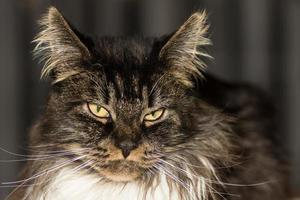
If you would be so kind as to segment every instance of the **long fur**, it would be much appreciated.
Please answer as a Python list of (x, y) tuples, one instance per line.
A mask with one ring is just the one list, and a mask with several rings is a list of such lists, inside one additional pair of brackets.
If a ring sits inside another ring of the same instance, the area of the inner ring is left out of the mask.
[[(286, 178), (285, 162), (278, 158), (277, 153), (271, 151), (276, 146), (269, 133), (273, 126), (270, 104), (261, 94), (248, 87), (228, 84), (205, 75), (207, 81), (197, 87), (196, 80), (203, 80), (205, 64), (202, 59), (210, 56), (202, 49), (211, 43), (207, 36), (206, 12), (193, 14), (171, 37), (156, 39), (119, 38), (105, 37), (95, 41), (92, 45), (81, 40), (82, 36), (72, 28), (55, 8), (51, 8), (42, 22), (43, 29), (35, 41), (37, 45), (35, 51), (46, 64), (42, 71), (42, 76), (51, 76), (53, 84), (44, 113), (30, 132), (29, 153), (24, 159), (28, 161), (25, 167), (20, 180), (2, 183), (2, 185), (15, 187), (8, 199), (13, 200), (60, 200), (64, 199), (85, 200), (113, 199), (176, 200), (219, 200), (223, 199), (238, 200), (282, 200), (286, 198), (285, 184)], [(111, 114), (105, 122), (94, 115), (87, 107), (91, 103), (102, 106)], [(162, 115), (154, 122), (146, 124), (143, 117), (158, 109), (163, 109)], [(126, 157), (123, 151), (126, 147), (131, 152)]]
[(57, 70), (57, 76), (53, 83), (59, 82), (73, 75), (80, 73), (78, 70), (78, 66), (81, 64), (82, 60), (90, 58), (90, 54), (88, 50), (81, 42), (77, 36), (76, 36), (71, 27), (57, 10), (55, 7), (51, 7), (48, 12), (40, 21), (40, 25), (42, 30), (37, 36), (33, 42), (35, 42), (36, 46), (34, 50), (35, 57), (39, 57), (41, 62), (45, 62), (41, 75), (42, 78), (46, 77), (52, 72)]
[(185, 85), (189, 87), (193, 86), (193, 82), (191, 81), (191, 77), (195, 77), (199, 76), (203, 77), (202, 73), (205, 69), (206, 65), (203, 60), (203, 58), (211, 58), (211, 56), (205, 52), (204, 47), (211, 45), (211, 40), (207, 36), (207, 32), (209, 27), (206, 21), (206, 13), (205, 11), (201, 13), (196, 13), (191, 16), (179, 29), (168, 41), (161, 50), (159, 55), (161, 59), (165, 60), (167, 65), (171, 67), (170, 73), (175, 76), (178, 81)]

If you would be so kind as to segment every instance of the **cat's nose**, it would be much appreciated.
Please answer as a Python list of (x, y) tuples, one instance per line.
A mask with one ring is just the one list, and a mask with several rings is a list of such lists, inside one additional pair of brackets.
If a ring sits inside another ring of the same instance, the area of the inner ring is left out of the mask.
[(128, 140), (124, 140), (120, 142), (116, 143), (116, 146), (121, 149), (122, 152), (122, 156), (123, 155), (125, 159), (129, 156), (131, 151), (137, 148), (137, 144), (132, 141), (127, 139)]

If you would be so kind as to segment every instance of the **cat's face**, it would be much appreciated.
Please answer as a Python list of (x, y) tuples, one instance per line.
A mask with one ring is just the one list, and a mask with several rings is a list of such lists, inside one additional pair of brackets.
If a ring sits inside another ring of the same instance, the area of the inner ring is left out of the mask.
[[(127, 65), (126, 60), (122, 63), (110, 62), (102, 65), (86, 66), (85, 70), (78, 74), (54, 85), (53, 96), (49, 103), (49, 116), (53, 119), (49, 123), (57, 125), (51, 129), (51, 136), (46, 136), (54, 143), (63, 143), (68, 145), (72, 148), (86, 148), (90, 151), (84, 151), (81, 155), (85, 155), (81, 162), (94, 161), (93, 168), (107, 178), (117, 181), (128, 181), (139, 177), (148, 170), (153, 170), (153, 165), (157, 162), (157, 158), (163, 156), (168, 149), (176, 144), (183, 144), (188, 134), (182, 130), (184, 125), (181, 119), (189, 117), (187, 111), (187, 105), (191, 104), (186, 97), (184, 88), (171, 79), (168, 80), (160, 69), (159, 63), (149, 63), (145, 60), (138, 64), (131, 63)], [(125, 53), (125, 49), (118, 49), (118, 51)], [(110, 57), (111, 61), (118, 59)]]
[(42, 141), (60, 148), (73, 152), (75, 156), (80, 156), (79, 162), (86, 167), (106, 178), (115, 181), (131, 181), (153, 173), (156, 169), (157, 163), (171, 152), (176, 150), (176, 146), (184, 146), (193, 134), (193, 127), (189, 121), (193, 119), (192, 110), (193, 99), (187, 95), (193, 84), (193, 76), (200, 75), (201, 63), (198, 56), (198, 46), (210, 43), (203, 35), (207, 29), (204, 24), (204, 15), (195, 14), (167, 41), (104, 38), (97, 41), (92, 41), (82, 36), (72, 29), (53, 7), (43, 21), (45, 29), (37, 39), (38, 45), (36, 50), (48, 62), (42, 74), (49, 74), (53, 80), (53, 84), (44, 120)]
[[(131, 73), (121, 73), (130, 69), (125, 65), (114, 67), (111, 62), (108, 66), (97, 66), (92, 70), (86, 70), (80, 74), (71, 77), (63, 82), (57, 83), (56, 87), (60, 87), (59, 92), (53, 91), (53, 96), (49, 103), (49, 116), (53, 119), (48, 123), (55, 124), (48, 136), (52, 143), (63, 143), (68, 145), (72, 148), (86, 148), (90, 150), (83, 153), (86, 157), (82, 158), (83, 162), (90, 160), (94, 161), (93, 169), (97, 170), (100, 174), (112, 180), (121, 181), (131, 180), (137, 178), (147, 170), (153, 168), (153, 164), (157, 161), (156, 157), (161, 157), (168, 148), (180, 143), (184, 143), (187, 134), (181, 131), (183, 125), (180, 119), (184, 117), (188, 117), (188, 113), (185, 113), (184, 103), (188, 104), (189, 102), (183, 98), (184, 90), (178, 86), (174, 88), (175, 82), (170, 81), (158, 82), (159, 78), (162, 74), (144, 71), (141, 66), (137, 66), (136, 69), (131, 69)], [(102, 71), (102, 67), (107, 67), (108, 70)], [(122, 70), (110, 70), (113, 68)]]

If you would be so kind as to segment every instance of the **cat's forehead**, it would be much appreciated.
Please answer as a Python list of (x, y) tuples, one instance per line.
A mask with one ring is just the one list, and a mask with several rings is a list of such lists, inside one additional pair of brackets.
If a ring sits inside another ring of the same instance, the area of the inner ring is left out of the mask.
[(151, 84), (151, 77), (149, 74), (146, 78), (146, 73), (142, 73), (142, 71), (134, 70), (128, 71), (125, 74), (124, 71), (117, 71), (107, 70), (106, 75), (107, 87), (110, 98), (122, 105), (125, 105), (126, 108), (130, 105), (142, 105), (143, 102), (147, 100), (149, 88)]
[(97, 58), (101, 64), (108, 65), (117, 65), (123, 68), (129, 65), (129, 67), (142, 65), (149, 61), (150, 54), (152, 53), (152, 49), (153, 43), (151, 39), (146, 39), (131, 37), (127, 38), (123, 37), (113, 38), (115, 37), (106, 37), (96, 41), (95, 49), (97, 54)]
[(104, 72), (106, 85), (108, 90), (109, 96), (124, 103), (128, 102), (136, 104), (145, 100), (147, 93), (150, 91), (154, 81), (159, 74), (157, 63), (150, 58), (153, 51), (153, 43), (151, 39), (129, 38), (103, 38), (105, 39), (98, 40), (96, 48), (97, 54), (96, 61), (101, 66), (99, 69), (99, 75)]

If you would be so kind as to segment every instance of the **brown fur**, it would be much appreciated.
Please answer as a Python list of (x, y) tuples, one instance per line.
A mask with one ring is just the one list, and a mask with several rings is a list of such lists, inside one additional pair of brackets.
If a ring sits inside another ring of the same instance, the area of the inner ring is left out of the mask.
[[(144, 198), (159, 186), (166, 179), (167, 188), (170, 193), (177, 192), (179, 200), (217, 200), (221, 199), (270, 200), (286, 200), (285, 184), (286, 176), (285, 164), (272, 150), (276, 145), (269, 135), (272, 125), (271, 119), (273, 115), (269, 108), (270, 102), (265, 100), (262, 95), (246, 87), (237, 85), (232, 86), (204, 75), (205, 64), (201, 58), (210, 56), (202, 49), (211, 43), (207, 37), (206, 13), (195, 13), (170, 37), (158, 39), (116, 38), (103, 38), (96, 42), (84, 37), (69, 25), (55, 8), (51, 8), (42, 23), (43, 29), (36, 40), (37, 44), (36, 51), (46, 63), (41, 76), (49, 75), (54, 83), (44, 112), (31, 134), (30, 153), (33, 159), (26, 164), (22, 180), (6, 184), (18, 185), (9, 199), (36, 199), (44, 195), (51, 195), (53, 184), (57, 184), (57, 176), (64, 176), (63, 172), (65, 168), (77, 169), (76, 173), (83, 177), (90, 176), (99, 178), (95, 185), (101, 187), (106, 182), (118, 185), (136, 182), (142, 190)], [(90, 113), (86, 107), (87, 103), (93, 103), (104, 107), (111, 114), (104, 122)], [(144, 116), (158, 109), (165, 109), (163, 116), (151, 123), (145, 122)], [(199, 87), (197, 80), (203, 83)], [(203, 82), (203, 75), (207, 81)]]

